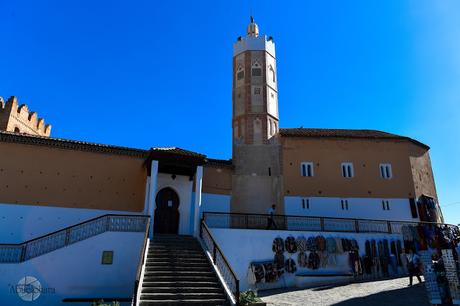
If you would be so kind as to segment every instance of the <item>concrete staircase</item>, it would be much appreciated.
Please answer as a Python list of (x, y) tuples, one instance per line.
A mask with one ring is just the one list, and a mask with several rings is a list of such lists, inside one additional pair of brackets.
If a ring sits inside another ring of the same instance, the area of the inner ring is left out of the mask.
[(190, 236), (166, 235), (157, 235), (150, 243), (150, 245), (145, 262), (145, 266), (144, 277), (141, 284), (141, 292), (138, 305), (228, 305), (227, 297), (221, 284), (202, 248), (198, 241), (194, 238)]

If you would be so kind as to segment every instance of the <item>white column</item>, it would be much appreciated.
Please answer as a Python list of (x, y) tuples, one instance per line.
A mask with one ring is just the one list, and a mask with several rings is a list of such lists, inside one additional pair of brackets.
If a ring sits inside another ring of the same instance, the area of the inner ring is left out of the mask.
[(195, 203), (194, 210), (194, 236), (197, 237), (199, 236), (200, 224), (200, 210), (201, 206), (202, 186), (203, 168), (202, 166), (198, 166), (196, 171), (195, 180), (195, 198), (194, 205)]
[(149, 197), (149, 203), (148, 205), (149, 209), (148, 213), (150, 216), (150, 222), (149, 239), (153, 239), (154, 221), (155, 199), (157, 186), (158, 166), (158, 161), (156, 160), (152, 160), (151, 165), (151, 170), (150, 183), (149, 194), (148, 199)]
[(149, 201), (150, 191), (150, 176), (147, 176), (146, 180), (145, 197), (144, 205), (143, 214), (146, 215), (149, 213), (149, 207), (150, 199)]

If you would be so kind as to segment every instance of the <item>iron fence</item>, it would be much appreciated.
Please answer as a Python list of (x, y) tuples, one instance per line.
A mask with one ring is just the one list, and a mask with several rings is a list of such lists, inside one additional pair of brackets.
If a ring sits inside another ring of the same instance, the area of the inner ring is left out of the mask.
[(239, 287), (239, 279), (234, 271), (220, 248), (214, 238), (211, 232), (206, 224), (203, 219), (201, 223), (200, 232), (200, 237), (202, 240), (206, 250), (211, 254), (213, 264), (215, 265), (225, 284), (229, 290), (232, 294), (236, 304), (239, 305), (240, 288)]
[(107, 214), (63, 229), (31, 240), (18, 244), (0, 244), (0, 263), (19, 263), (42, 255), (69, 245), (89, 238), (105, 232), (144, 232), (148, 223), (149, 216), (135, 215), (119, 215)]
[[(455, 227), (455, 225), (425, 222), (396, 221), (361, 219), (339, 218), (308, 216), (279, 215), (257, 214), (225, 213), (215, 212), (203, 212), (203, 220), (209, 228), (221, 228), (274, 230), (303, 231), (334, 232), (376, 233), (388, 233), (401, 234), (403, 225), (411, 225), (428, 224), (441, 225), (451, 227)], [(268, 221), (272, 219), (273, 222)]]

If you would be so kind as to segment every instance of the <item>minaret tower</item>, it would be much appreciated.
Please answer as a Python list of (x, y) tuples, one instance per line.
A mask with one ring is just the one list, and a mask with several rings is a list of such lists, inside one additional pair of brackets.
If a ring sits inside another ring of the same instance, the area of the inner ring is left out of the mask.
[(251, 21), (247, 28), (247, 37), (239, 37), (233, 48), (233, 146), (240, 144), (268, 144), (270, 140), (278, 131), (279, 126), (278, 121), (278, 102), (276, 68), (275, 47), (272, 37), (259, 36), (259, 29), (252, 16)]
[(272, 37), (259, 35), (259, 29), (252, 16), (245, 37), (238, 38), (233, 47), (233, 111), (232, 122), (233, 132), (232, 141), (233, 145), (232, 149), (233, 161), (235, 168), (233, 179), (232, 209), (239, 212), (266, 213), (271, 205), (277, 204), (277, 213), (284, 213), (283, 208), (281, 189), (282, 182), (280, 162), (280, 147), (276, 136), (279, 130), (278, 101), (276, 68), (275, 45)]

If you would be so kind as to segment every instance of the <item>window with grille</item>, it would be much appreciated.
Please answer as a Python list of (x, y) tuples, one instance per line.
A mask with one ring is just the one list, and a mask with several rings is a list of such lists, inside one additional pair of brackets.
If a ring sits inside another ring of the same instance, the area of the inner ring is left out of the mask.
[(302, 209), (310, 209), (310, 199), (306, 198), (302, 198)]
[(349, 210), (348, 200), (343, 200), (342, 198), (341, 203), (341, 209), (344, 210)]
[(385, 210), (390, 210), (390, 205), (388, 200), (382, 200), (382, 209)]
[(314, 175), (313, 163), (311, 162), (302, 162), (301, 165), (301, 176), (306, 177), (313, 177)]
[(380, 174), (381, 178), (386, 179), (391, 179), (392, 177), (392, 169), (391, 164), (386, 163), (382, 163), (381, 165), (380, 163)]
[(342, 176), (346, 178), (350, 178), (354, 177), (354, 172), (353, 165), (352, 163), (346, 162), (341, 164)]

